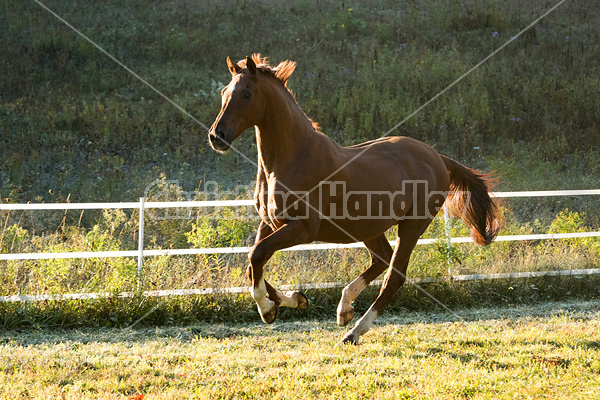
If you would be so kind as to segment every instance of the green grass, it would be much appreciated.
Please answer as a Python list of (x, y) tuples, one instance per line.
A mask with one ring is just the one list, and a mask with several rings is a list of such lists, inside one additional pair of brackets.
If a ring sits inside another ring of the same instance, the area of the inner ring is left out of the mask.
[(272, 325), (252, 324), (197, 324), (173, 328), (89, 329), (71, 330), (8, 331), (0, 334), (0, 399), (74, 398), (127, 399), (144, 393), (144, 399), (351, 399), (462, 399), (513, 399), (518, 398), (587, 399), (600, 397), (600, 316), (596, 302), (562, 302), (531, 306), (457, 310), (457, 315), (444, 312), (398, 312), (381, 317), (359, 346), (338, 345), (344, 331), (331, 320), (279, 322)]

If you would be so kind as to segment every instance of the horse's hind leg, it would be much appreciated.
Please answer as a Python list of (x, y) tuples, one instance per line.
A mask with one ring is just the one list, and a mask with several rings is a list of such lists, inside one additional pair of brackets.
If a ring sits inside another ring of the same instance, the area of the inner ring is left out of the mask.
[(384, 307), (392, 300), (393, 296), (404, 283), (406, 279), (406, 273), (411, 253), (416, 245), (419, 238), (431, 221), (430, 219), (420, 219), (416, 220), (402, 220), (398, 226), (398, 235), (397, 244), (392, 257), (388, 270), (386, 274), (378, 297), (369, 309), (345, 336), (342, 341), (345, 343), (350, 343), (357, 344), (360, 336), (368, 331), (376, 317), (381, 314)]
[(383, 233), (381, 236), (364, 242), (371, 256), (371, 265), (353, 281), (343, 289), (342, 294), (337, 310), (337, 324), (340, 326), (345, 326), (353, 319), (354, 311), (352, 304), (361, 292), (389, 266), (390, 261), (393, 251), (386, 237)]

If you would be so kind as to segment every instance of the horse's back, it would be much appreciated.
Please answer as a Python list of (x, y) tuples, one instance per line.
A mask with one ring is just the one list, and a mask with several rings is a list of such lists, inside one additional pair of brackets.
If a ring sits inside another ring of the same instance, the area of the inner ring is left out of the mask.
[(344, 148), (345, 158), (352, 161), (348, 163), (349, 172), (355, 174), (365, 174), (370, 176), (369, 181), (378, 182), (374, 174), (381, 175), (384, 181), (394, 180), (399, 184), (408, 180), (422, 181), (426, 180), (432, 184), (432, 190), (446, 190), (449, 183), (447, 170), (443, 161), (439, 154), (427, 144), (413, 138), (400, 136), (382, 138), (347, 147)]
[(328, 169), (339, 170), (327, 180), (331, 186), (328, 190), (319, 190), (319, 205), (323, 214), (329, 216), (334, 215), (332, 223), (326, 218), (322, 222), (317, 239), (328, 242), (348, 242), (369, 240), (381, 234), (407, 216), (423, 218), (432, 215), (426, 209), (431, 210), (434, 205), (432, 201), (441, 206), (443, 199), (431, 195), (444, 197), (449, 188), (449, 175), (444, 163), (439, 154), (426, 144), (408, 137), (389, 137), (338, 149), (331, 159), (335, 160), (332, 165), (320, 164), (323, 173)]

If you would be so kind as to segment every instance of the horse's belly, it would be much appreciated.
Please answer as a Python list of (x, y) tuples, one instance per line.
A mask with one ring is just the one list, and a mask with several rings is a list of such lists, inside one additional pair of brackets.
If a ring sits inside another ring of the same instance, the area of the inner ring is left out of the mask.
[(383, 220), (371, 220), (323, 220), (319, 229), (316, 240), (319, 241), (335, 243), (348, 243), (361, 242), (372, 239), (379, 236), (393, 226), (399, 221), (389, 219)]

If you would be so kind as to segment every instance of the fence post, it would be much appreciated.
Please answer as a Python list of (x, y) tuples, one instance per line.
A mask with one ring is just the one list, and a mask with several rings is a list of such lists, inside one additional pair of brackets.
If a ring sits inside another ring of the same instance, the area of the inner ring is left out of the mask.
[(452, 267), (451, 244), (451, 234), (450, 230), (451, 226), (450, 221), (450, 211), (445, 203), (443, 207), (444, 212), (444, 216), (445, 232), (447, 240), (447, 255), (448, 273), (450, 281), (452, 282), (453, 276)]
[(145, 198), (140, 196), (139, 213), (139, 223), (138, 246), (138, 265), (137, 274), (138, 286), (140, 285), (141, 281), (143, 266), (143, 261), (144, 239), (144, 210)]

